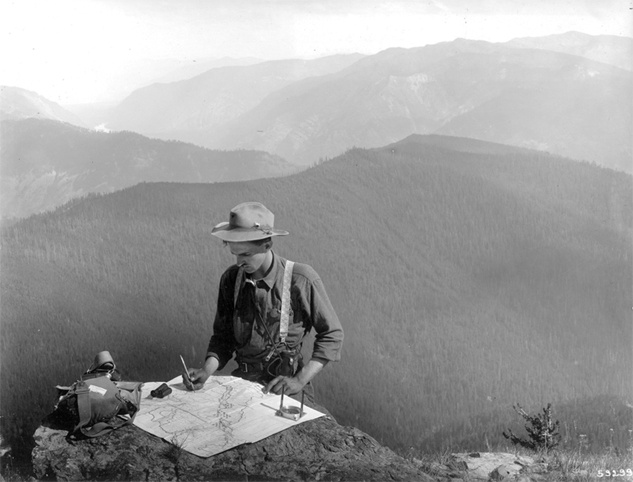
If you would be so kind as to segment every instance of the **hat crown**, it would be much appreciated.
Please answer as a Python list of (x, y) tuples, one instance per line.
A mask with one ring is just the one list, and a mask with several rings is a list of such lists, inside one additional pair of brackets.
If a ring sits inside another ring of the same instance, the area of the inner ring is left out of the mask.
[(249, 228), (264, 229), (271, 230), (274, 226), (274, 214), (263, 205), (263, 204), (255, 202), (247, 202), (238, 205), (231, 210), (229, 220), (229, 224), (231, 228)]
[(290, 234), (286, 231), (278, 229), (274, 229), (274, 214), (259, 202), (245, 202), (234, 207), (230, 212), (229, 221), (223, 222), (214, 227), (211, 234), (227, 242), (239, 242), (254, 241), (268, 238), (274, 236), (284, 236)]

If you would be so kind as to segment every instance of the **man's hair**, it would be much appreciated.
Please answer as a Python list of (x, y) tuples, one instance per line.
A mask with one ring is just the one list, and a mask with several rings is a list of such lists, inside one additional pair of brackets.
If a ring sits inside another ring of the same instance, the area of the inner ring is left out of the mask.
[(269, 242), (270, 242), (270, 246), (272, 247), (272, 242), (273, 244), (272, 237), (268, 237), (263, 239), (251, 241), (250, 242), (257, 246), (261, 246)]

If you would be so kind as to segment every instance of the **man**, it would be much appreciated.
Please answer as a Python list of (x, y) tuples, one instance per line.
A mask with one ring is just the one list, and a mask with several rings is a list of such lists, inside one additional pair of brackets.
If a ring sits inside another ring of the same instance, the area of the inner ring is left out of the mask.
[[(227, 269), (221, 277), (212, 337), (209, 343), (205, 363), (202, 368), (189, 370), (189, 380), (184, 380), (190, 390), (201, 388), (209, 377), (217, 370), (221, 370), (235, 354), (238, 368), (231, 374), (263, 383), (265, 393), (295, 395), (304, 392), (308, 400), (314, 401), (311, 380), (331, 361), (339, 361), (343, 338), (343, 330), (317, 273), (308, 264), (294, 264), (272, 252), (273, 237), (289, 235), (288, 231), (274, 229), (274, 214), (261, 204), (256, 202), (245, 202), (231, 209), (229, 221), (218, 224), (211, 232), (226, 244), (236, 259), (236, 264)], [(311, 358), (305, 364), (301, 356), (302, 340), (313, 328), (316, 334)], [(290, 300), (283, 303), (284, 285)]]

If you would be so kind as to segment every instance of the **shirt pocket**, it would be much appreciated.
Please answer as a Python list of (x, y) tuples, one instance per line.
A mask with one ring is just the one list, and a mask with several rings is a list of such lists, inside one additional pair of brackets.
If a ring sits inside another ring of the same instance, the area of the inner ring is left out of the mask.
[(295, 343), (300, 341), (306, 333), (303, 317), (301, 312), (296, 312), (291, 310), (289, 314), (288, 331), (288, 336), (289, 340)]

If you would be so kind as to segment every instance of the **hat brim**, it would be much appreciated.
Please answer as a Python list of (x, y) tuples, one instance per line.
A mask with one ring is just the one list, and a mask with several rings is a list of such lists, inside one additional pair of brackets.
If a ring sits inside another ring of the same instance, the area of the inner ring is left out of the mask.
[(227, 242), (240, 242), (255, 241), (275, 236), (284, 236), (290, 234), (286, 231), (277, 229), (272, 229), (268, 231), (262, 231), (261, 229), (251, 228), (233, 228), (227, 223), (221, 223), (221, 224), (213, 228), (211, 234)]

